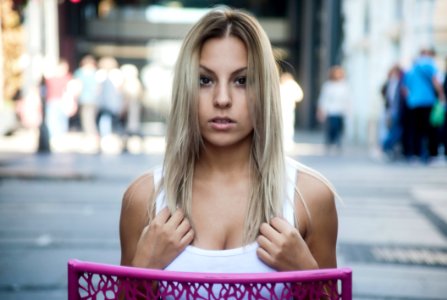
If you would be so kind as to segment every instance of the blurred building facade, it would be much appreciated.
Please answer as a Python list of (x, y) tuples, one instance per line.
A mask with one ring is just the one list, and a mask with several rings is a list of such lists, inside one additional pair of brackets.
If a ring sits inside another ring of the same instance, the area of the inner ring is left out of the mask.
[(89, 53), (97, 57), (114, 56), (120, 64), (131, 63), (139, 67), (142, 81), (146, 88), (145, 105), (148, 109), (146, 119), (163, 119), (169, 104), (172, 69), (182, 39), (192, 24), (211, 7), (220, 4), (248, 10), (258, 18), (266, 31), (278, 56), (296, 77), (304, 92), (304, 99), (296, 107), (296, 127), (308, 129), (318, 128), (315, 114), (320, 87), (326, 78), (327, 71), (332, 65), (339, 64), (345, 67), (352, 94), (352, 107), (347, 126), (348, 135), (353, 141), (374, 143), (378, 118), (381, 108), (380, 87), (390, 66), (398, 61), (406, 67), (422, 46), (435, 46), (441, 59), (447, 55), (447, 35), (446, 0), (326, 0), (230, 1), (186, 0), (182, 1), (150, 0), (27, 0), (22, 12), (27, 39), (24, 63), (23, 96), (34, 89), (46, 69), (61, 57), (67, 59), (74, 70), (82, 55)]
[[(146, 105), (165, 115), (169, 103), (170, 77), (180, 43), (188, 30), (211, 7), (221, 4), (244, 9), (254, 14), (267, 32), (277, 55), (297, 78), (304, 91), (304, 99), (297, 108), (297, 127), (314, 128), (317, 124), (315, 120), (316, 101), (320, 83), (330, 65), (341, 62), (341, 0), (322, 0), (238, 1), (171, 1), (67, 0), (63, 1), (53, 0), (44, 1), (36, 0), (28, 0), (24, 12), (26, 28), (29, 35), (27, 44), (31, 65), (38, 66), (48, 66), (55, 63), (59, 57), (67, 59), (73, 69), (84, 54), (92, 54), (97, 57), (110, 56), (117, 58), (120, 64), (127, 63), (135, 64), (141, 72), (142, 80), (147, 89)], [(34, 73), (24, 86), (30, 86), (41, 74)], [(149, 111), (149, 117), (154, 117)]]
[(412, 61), (418, 54), (421, 48), (434, 48), (437, 53), (437, 62), (440, 69), (444, 70), (445, 59), (447, 55), (447, 0), (344, 0), (342, 10), (343, 20), (343, 64), (345, 68), (352, 92), (352, 112), (347, 126), (348, 134), (351, 139), (360, 143), (367, 143), (373, 146), (377, 143), (379, 121), (383, 108), (380, 90), (392, 65), (398, 63), (405, 69), (409, 67)]

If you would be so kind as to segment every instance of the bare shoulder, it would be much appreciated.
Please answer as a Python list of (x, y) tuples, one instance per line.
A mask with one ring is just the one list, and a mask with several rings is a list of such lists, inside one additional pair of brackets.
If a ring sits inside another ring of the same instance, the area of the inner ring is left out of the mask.
[(155, 190), (153, 173), (149, 172), (138, 177), (129, 185), (124, 194), (122, 202), (120, 220), (120, 226), (121, 260), (121, 265), (130, 265), (138, 243), (139, 238), (144, 227), (148, 225), (150, 208), (153, 201), (154, 201)]
[(310, 169), (305, 169), (303, 170), (298, 170), (297, 174), (296, 183), (296, 187), (300, 192), (306, 204), (311, 211), (313, 207), (314, 208), (318, 208), (318, 212), (322, 213), (327, 212), (328, 209), (335, 209), (335, 191), (330, 182), (322, 175), (314, 170)]
[(298, 192), (297, 195), (298, 199), (305, 202), (309, 209), (316, 206), (320, 210), (323, 208), (328, 208), (335, 207), (335, 188), (329, 180), (322, 174), (316, 170), (310, 167), (289, 158), (288, 162), (296, 171), (295, 185)]
[(300, 227), (302, 226), (301, 231), (305, 234), (304, 238), (310, 250), (317, 262), (320, 268), (327, 268), (336, 267), (336, 247), (338, 231), (338, 219), (336, 205), (335, 189), (329, 181), (323, 175), (309, 167), (304, 166), (298, 168), (296, 179), (297, 198), (296, 205), (296, 211), (301, 221)]
[(147, 172), (134, 180), (127, 188), (124, 194), (122, 204), (122, 210), (137, 210), (148, 211), (151, 195), (155, 192), (153, 173), (151, 172)]

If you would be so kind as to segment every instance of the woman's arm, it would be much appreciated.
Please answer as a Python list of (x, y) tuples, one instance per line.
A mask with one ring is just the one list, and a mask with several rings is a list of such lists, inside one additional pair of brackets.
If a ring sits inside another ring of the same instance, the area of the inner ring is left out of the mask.
[(153, 177), (151, 174), (146, 174), (141, 176), (131, 183), (124, 194), (122, 203), (119, 228), (120, 230), (121, 256), (121, 265), (132, 266), (132, 262), (136, 251), (138, 241), (144, 228), (149, 223), (149, 208), (152, 201), (155, 201), (149, 196), (154, 194)]
[(131, 184), (125, 193), (123, 199), (120, 220), (121, 264), (129, 266), (160, 269), (164, 268), (193, 240), (194, 234), (189, 222), (184, 216), (183, 212), (179, 209), (172, 213), (166, 208), (162, 209), (155, 217), (150, 217), (149, 212), (155, 198), (153, 178), (152, 174), (148, 174), (140, 177)]
[[(319, 268), (334, 268), (337, 266), (336, 251), (336, 247), (338, 231), (338, 219), (335, 201), (334, 193), (322, 180), (304, 172), (298, 175), (298, 187), (302, 192), (303, 201), (306, 203), (309, 213), (309, 219), (306, 220), (306, 233), (305, 240), (309, 249), (317, 263)], [(301, 201), (297, 201), (296, 206), (299, 206)]]
[[(299, 192), (295, 200), (295, 210), (300, 225), (297, 229), (283, 219), (278, 217), (271, 219), (269, 223), (262, 223), (260, 230), (260, 234), (257, 240), (260, 246), (257, 253), (261, 260), (278, 271), (299, 270), (336, 267), (336, 247), (338, 222), (333, 192), (329, 188), (323, 181), (311, 175), (304, 172), (300, 172), (297, 179), (297, 188)], [(300, 198), (304, 197), (304, 201)]]

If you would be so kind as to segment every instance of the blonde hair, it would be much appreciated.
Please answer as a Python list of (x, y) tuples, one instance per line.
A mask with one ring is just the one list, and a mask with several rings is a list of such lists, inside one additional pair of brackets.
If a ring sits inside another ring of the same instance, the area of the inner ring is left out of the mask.
[(254, 17), (243, 11), (226, 8), (218, 8), (208, 13), (191, 29), (185, 38), (176, 64), (172, 97), (172, 105), (169, 118), (166, 139), (167, 144), (163, 166), (163, 177), (161, 185), (158, 190), (163, 189), (166, 194), (166, 204), (172, 212), (178, 207), (183, 209), (187, 217), (191, 217), (192, 189), (195, 161), (199, 159), (203, 143), (198, 122), (199, 61), (201, 49), (206, 41), (212, 38), (236, 37), (245, 44), (248, 54), (247, 77), (247, 92), (254, 129), (252, 135), (252, 143), (250, 162), (251, 185), (243, 240), (247, 243), (256, 238), (261, 224), (274, 216), (282, 216), (282, 203), (285, 196), (285, 159), (282, 138), (282, 121), (279, 91), (279, 74), (270, 42), (266, 34)]

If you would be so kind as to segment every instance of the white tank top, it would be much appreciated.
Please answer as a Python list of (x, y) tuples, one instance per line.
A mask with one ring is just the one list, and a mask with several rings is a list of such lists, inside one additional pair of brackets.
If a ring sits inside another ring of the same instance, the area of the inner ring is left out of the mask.
[[(276, 271), (268, 266), (259, 259), (256, 253), (258, 246), (257, 241), (243, 247), (223, 250), (211, 250), (203, 249), (190, 245), (173, 260), (165, 269), (171, 271), (194, 272), (229, 273), (253, 273), (274, 272)], [(287, 190), (283, 205), (283, 216), (291, 225), (295, 225), (294, 210), (293, 204), (295, 187), (296, 169), (291, 162), (286, 160)], [(164, 193), (162, 190), (156, 198), (156, 214), (166, 206)], [(162, 175), (162, 168), (160, 167), (154, 170), (154, 181), (156, 187), (159, 183)]]

